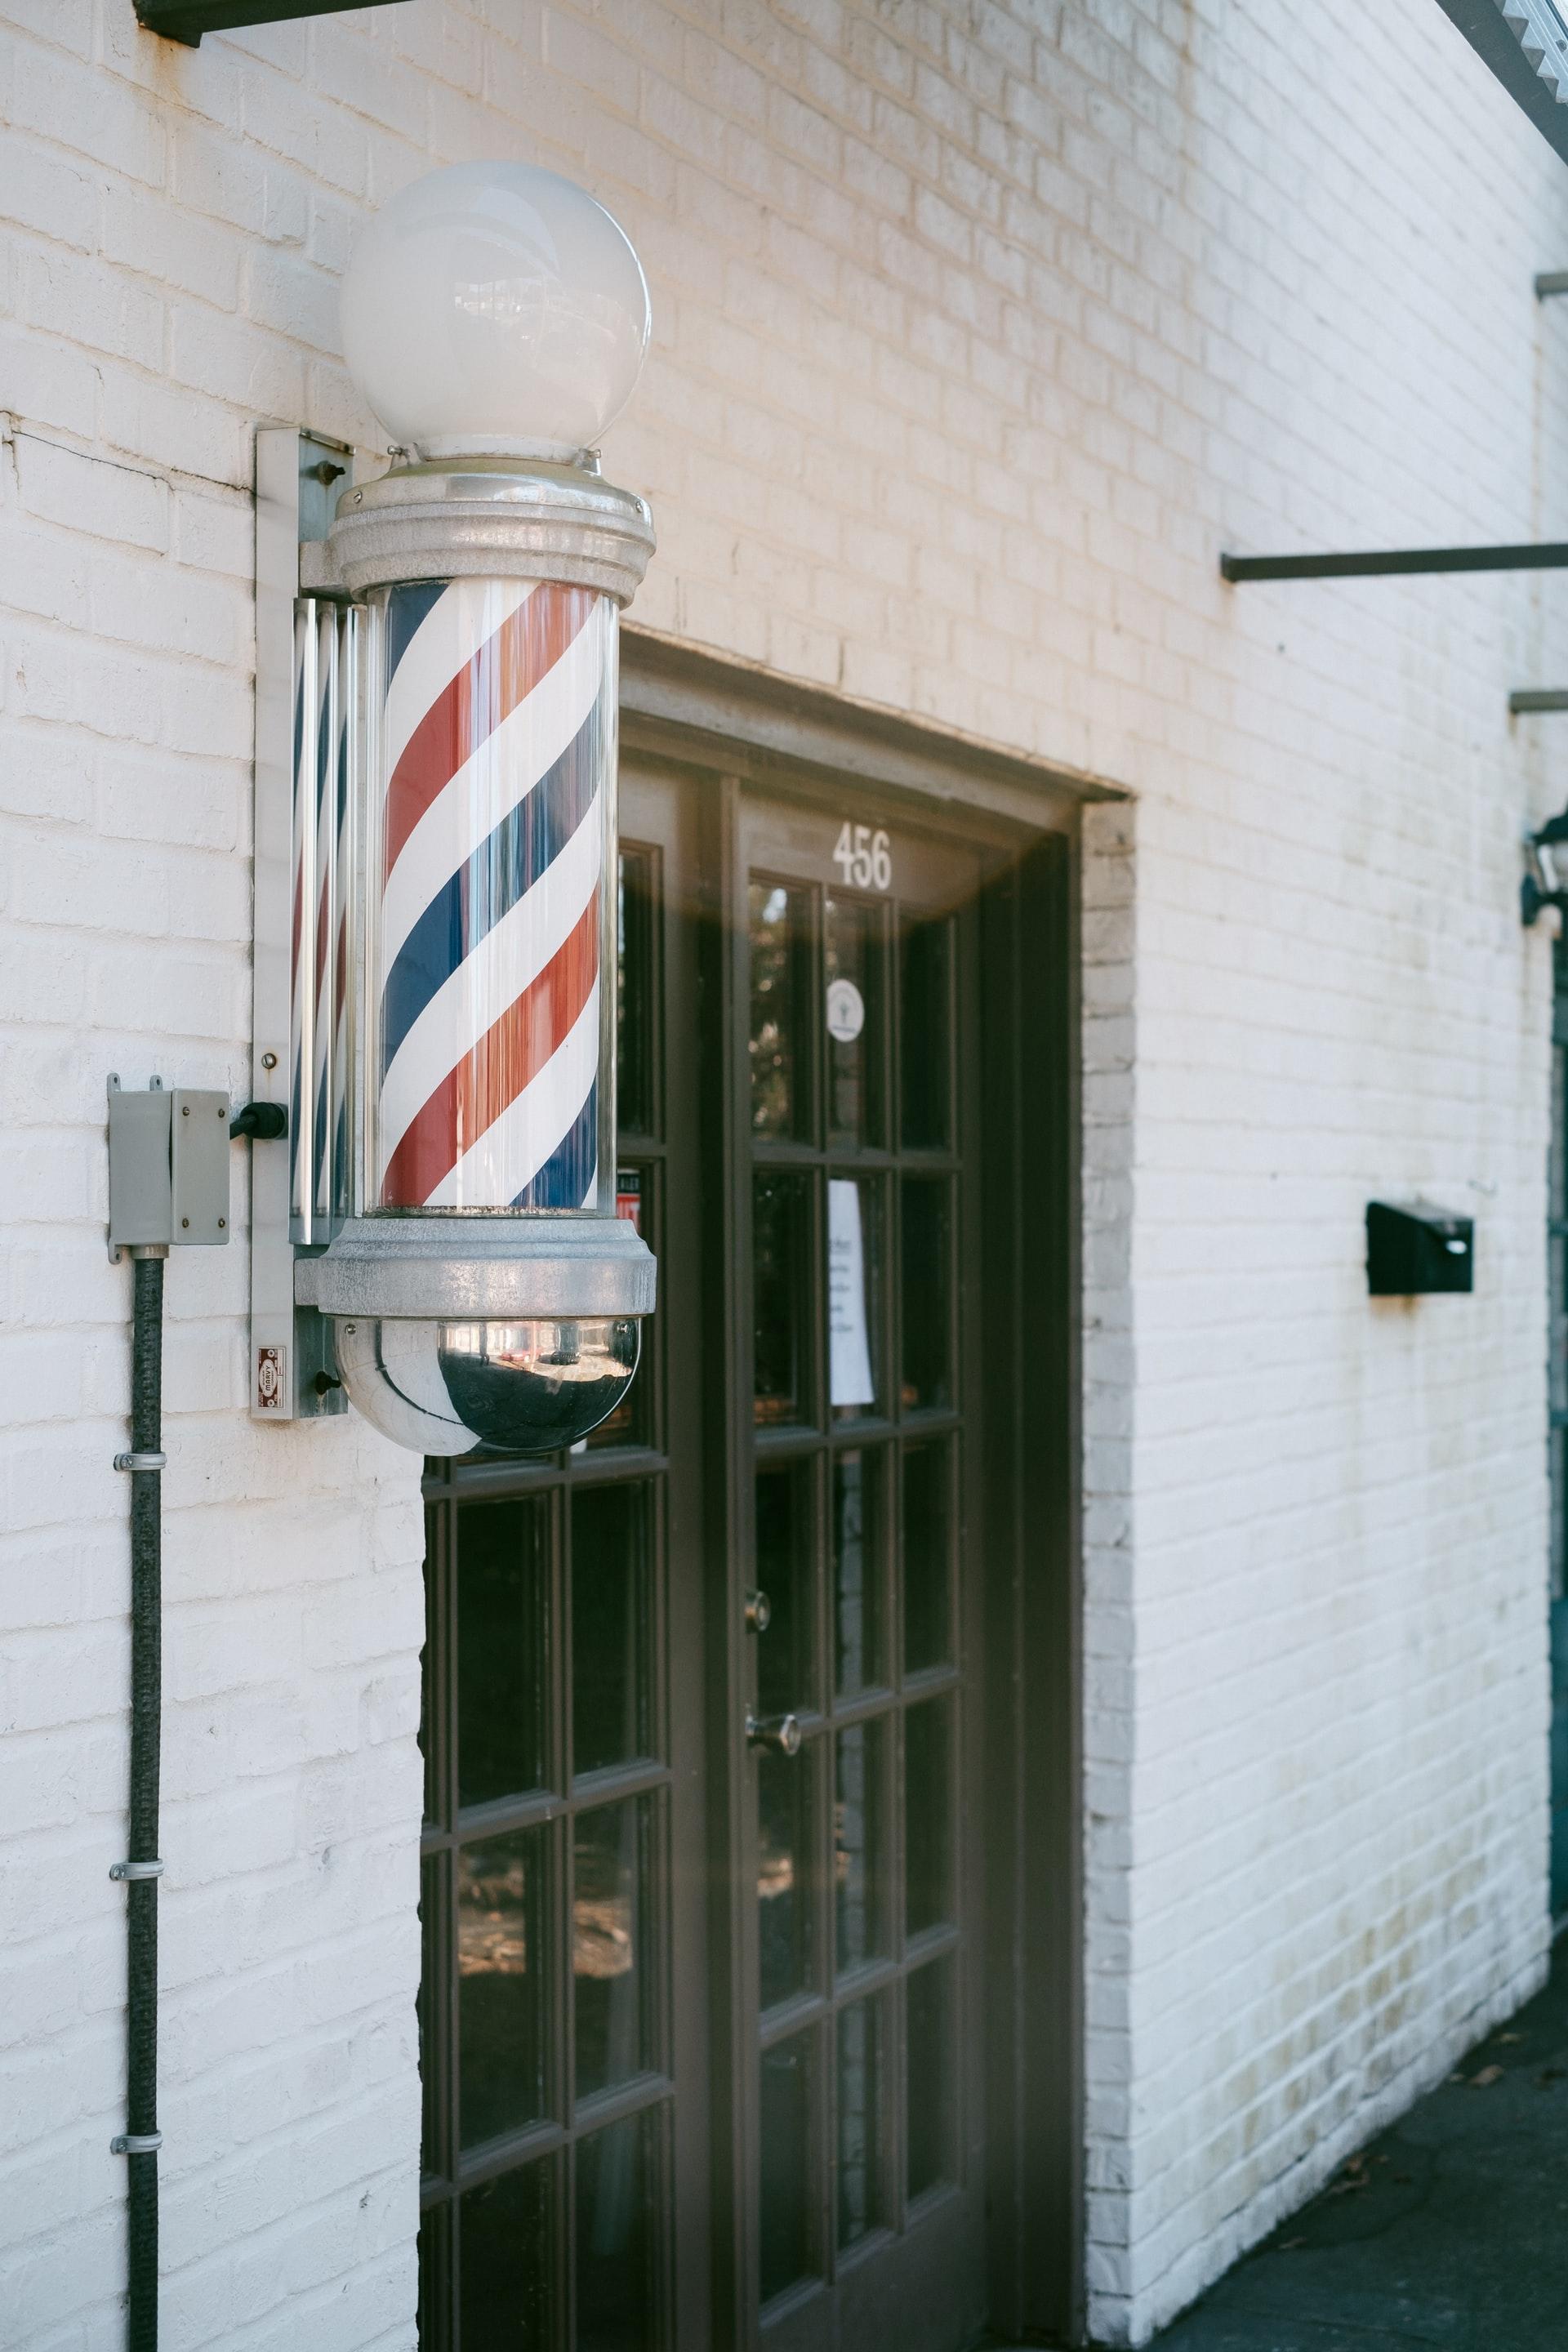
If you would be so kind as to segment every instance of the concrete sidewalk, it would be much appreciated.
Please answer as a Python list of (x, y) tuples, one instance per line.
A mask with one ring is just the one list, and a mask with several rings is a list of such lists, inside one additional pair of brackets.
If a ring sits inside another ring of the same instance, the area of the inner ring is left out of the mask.
[(1456, 2075), (1339, 2171), (1328, 2188), (1222, 2279), (1192, 2310), (1157, 2338), (1150, 2352), (1407, 2352), (1412, 2346), (1470, 2352), (1568, 2352), (1568, 1941), (1559, 1941), (1552, 1979), (1539, 1997), (1468, 2057)]

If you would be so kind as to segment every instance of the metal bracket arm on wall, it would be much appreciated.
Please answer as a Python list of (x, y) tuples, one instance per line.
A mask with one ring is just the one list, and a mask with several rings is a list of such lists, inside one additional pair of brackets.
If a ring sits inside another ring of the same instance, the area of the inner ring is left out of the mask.
[(1542, 542), (1479, 547), (1335, 552), (1320, 554), (1244, 556), (1225, 552), (1219, 558), (1221, 575), (1228, 582), (1313, 580), (1415, 574), (1568, 569), (1568, 542)]
[[(199, 46), (205, 32), (219, 33), (249, 26), (340, 13), (365, 5), (365, 0), (136, 0), (137, 18), (145, 30), (187, 46)], [(372, 5), (388, 5), (390, 0), (373, 0)], [(391, 0), (389, 5), (402, 5), (402, 0)]]

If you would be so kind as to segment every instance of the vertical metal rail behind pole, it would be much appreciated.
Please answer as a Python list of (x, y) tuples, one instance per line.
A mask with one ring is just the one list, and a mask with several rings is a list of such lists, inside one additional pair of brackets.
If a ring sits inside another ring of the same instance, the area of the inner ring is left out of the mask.
[[(288, 1107), (294, 1058), (291, 1047), (296, 603), (299, 577), (300, 436), (291, 428), (258, 430), (256, 447), (257, 683), (255, 764), (253, 1028), (251, 1099)], [(249, 1373), (249, 1410), (263, 1419), (289, 1420), (296, 1412), (293, 1286), (294, 1248), (290, 1235), (291, 1171), (300, 1141), (292, 1122), (287, 1147), (252, 1154), (250, 1174), (251, 1342)]]

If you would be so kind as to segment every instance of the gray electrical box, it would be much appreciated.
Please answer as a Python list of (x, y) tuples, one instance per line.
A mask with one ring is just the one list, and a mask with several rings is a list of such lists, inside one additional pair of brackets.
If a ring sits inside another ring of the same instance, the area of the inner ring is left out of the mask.
[(109, 1242), (111, 1259), (127, 1246), (226, 1245), (229, 1236), (230, 1107), (226, 1091), (165, 1087), (156, 1077), (143, 1092), (122, 1089), (116, 1076), (109, 1081), (110, 1209)]

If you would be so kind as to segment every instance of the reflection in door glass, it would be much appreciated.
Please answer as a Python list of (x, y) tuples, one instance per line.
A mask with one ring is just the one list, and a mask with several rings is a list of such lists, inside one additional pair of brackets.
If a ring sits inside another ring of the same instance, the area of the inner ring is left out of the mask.
[(432, 2011), (437, 1998), (441, 1920), (439, 1898), (441, 1864), (435, 1855), (425, 1855), (420, 1865), (421, 1978), (416, 2010), (422, 2100), (422, 2161), (424, 2169), (432, 2170), (437, 2141), (437, 2057)]
[(537, 2119), (545, 2110), (542, 1925), (547, 1831), (533, 1828), (460, 1847), (457, 1873), (460, 2138), (465, 2149)]
[(576, 2352), (650, 2352), (659, 2340), (658, 2280), (654, 2241), (648, 2220), (656, 2200), (654, 2118), (638, 2116), (604, 2128), (578, 2145), (575, 2160), (576, 2204)]
[(915, 1970), (907, 1980), (907, 2192), (911, 2200), (941, 2182), (953, 2179), (956, 2171), (953, 2128), (954, 2015), (952, 1960), (943, 1958)]
[(939, 1697), (908, 1708), (904, 1719), (905, 1753), (906, 1932), (910, 1938), (952, 1916), (952, 1702)]
[(549, 1505), (543, 1497), (463, 1505), (456, 1513), (456, 1570), (458, 1617), (458, 1770), (459, 1804), (466, 1807), (542, 1787), (549, 1777), (545, 1748)]
[(833, 1460), (832, 1514), (834, 1626), (838, 1694), (847, 1697), (884, 1681), (882, 1584), (884, 1500), (888, 1454), (880, 1449), (841, 1453)]
[(758, 1758), (758, 1910), (760, 2000), (764, 2010), (809, 1988), (812, 1974), (811, 1796), (816, 1750), (810, 1742), (794, 1758), (765, 1750)]
[(624, 1134), (650, 1135), (656, 1132), (655, 1079), (655, 1035), (658, 1013), (655, 980), (655, 911), (658, 902), (656, 851), (623, 845), (619, 859), (619, 904), (617, 997), (616, 1113), (618, 1131)]
[(881, 1096), (883, 1013), (881, 909), (865, 901), (829, 897), (826, 908), (826, 951), (828, 1120), (833, 1141), (858, 1146), (879, 1145), (884, 1138)]
[(749, 1055), (752, 1077), (752, 1124), (758, 1137), (786, 1138), (800, 1132), (804, 1073), (800, 1066), (799, 1006), (804, 960), (810, 949), (807, 892), (755, 881), (749, 887), (751, 963), (751, 1017)]
[(578, 1814), (574, 1826), (573, 1943), (575, 2023), (575, 2096), (580, 2101), (649, 2069), (653, 2056), (648, 2045), (648, 1876), (651, 1799), (643, 1797)]
[(573, 1768), (577, 1775), (652, 1753), (647, 1669), (651, 1644), (648, 1534), (650, 1489), (645, 1484), (577, 1487), (572, 1496), (571, 1586), (573, 1718)]
[(842, 2250), (850, 2247), (884, 2220), (881, 2154), (883, 2095), (883, 2004), (872, 1996), (846, 2007), (838, 2015), (837, 2029), (837, 2243)]
[(811, 1178), (802, 1174), (763, 1171), (754, 1176), (752, 1221), (755, 1420), (760, 1423), (801, 1423), (811, 1420), (808, 1270), (810, 1262)]
[(902, 1408), (905, 1412), (946, 1406), (951, 1402), (950, 1226), (950, 1191), (944, 1178), (905, 1178), (900, 1184), (901, 1234)]
[(900, 969), (901, 1139), (904, 1149), (940, 1148), (950, 1140), (951, 1038), (950, 919), (944, 917), (922, 920), (905, 914), (900, 924), (899, 950)]
[(951, 1444), (941, 1439), (905, 1450), (902, 1462), (903, 1498), (902, 1523), (905, 1673), (912, 1674), (950, 1662), (952, 1651), (951, 1593)]
[(816, 1677), (814, 1669), (814, 1532), (809, 1465), (800, 1465), (760, 1473), (755, 1482), (756, 1580), (770, 1601), (771, 1616), (767, 1631), (758, 1637), (757, 1660), (759, 1712), (767, 1717), (811, 1706), (815, 1703)]
[(813, 2034), (801, 2033), (763, 2053), (761, 2067), (759, 2242), (761, 2298), (764, 2303), (812, 2273), (814, 2267), (810, 2221), (810, 2154), (813, 2093)]
[(876, 1718), (847, 1727), (837, 1734), (834, 1866), (837, 1970), (843, 1974), (880, 1955), (886, 1948), (884, 1926), (885, 1847), (885, 1722)]
[(557, 2339), (551, 2323), (553, 2165), (548, 2161), (532, 2163), (468, 2190), (460, 2198), (459, 2305), (461, 2339), (464, 2345), (494, 2347), (494, 2352), (552, 2352)]

